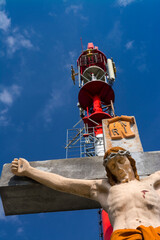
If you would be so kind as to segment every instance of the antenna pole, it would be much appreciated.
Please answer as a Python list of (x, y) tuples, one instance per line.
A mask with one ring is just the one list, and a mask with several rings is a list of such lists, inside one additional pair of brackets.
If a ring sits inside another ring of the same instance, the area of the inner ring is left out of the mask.
[(82, 51), (83, 53), (83, 48), (82, 37), (80, 38), (81, 42)]

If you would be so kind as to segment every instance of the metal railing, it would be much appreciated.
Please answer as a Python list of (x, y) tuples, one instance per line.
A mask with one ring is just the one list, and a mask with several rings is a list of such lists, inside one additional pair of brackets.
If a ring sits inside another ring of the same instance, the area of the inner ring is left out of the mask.
[(83, 127), (85, 128), (78, 128), (68, 129), (67, 131), (66, 148), (65, 146), (66, 152), (66, 158), (83, 157), (88, 157), (95, 156), (95, 144), (97, 139), (95, 135), (94, 128), (89, 128)]

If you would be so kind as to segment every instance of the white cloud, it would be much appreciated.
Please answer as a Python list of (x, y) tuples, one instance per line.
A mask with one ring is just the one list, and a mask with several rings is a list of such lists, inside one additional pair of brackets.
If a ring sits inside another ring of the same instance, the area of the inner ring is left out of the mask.
[(0, 90), (0, 126), (5, 126), (9, 125), (9, 118), (8, 113), (10, 108), (18, 96), (20, 95), (21, 91), (21, 87), (17, 85), (13, 85), (9, 87), (1, 87)]
[[(32, 44), (30, 39), (29, 38), (29, 32), (25, 29), (23, 29), (23, 33), (22, 34), (16, 25), (16, 27), (12, 27), (11, 24), (11, 18), (8, 17), (5, 10), (5, 4), (6, 4), (5, 0), (0, 0), (0, 31), (1, 29), (3, 34), (4, 33), (2, 36), (2, 40), (5, 44), (7, 47), (7, 52), (9, 56), (12, 56), (16, 51), (21, 49), (22, 48), (31, 49), (33, 48), (33, 44)], [(2, 57), (2, 54), (1, 55)]]
[(12, 104), (14, 99), (18, 96), (20, 95), (21, 88), (17, 85), (13, 85), (10, 87), (2, 88), (1, 92), (0, 93), (0, 102), (7, 105), (11, 105)]
[(116, 65), (117, 74), (120, 75), (118, 74), (123, 73), (124, 70), (118, 65)]
[(46, 123), (49, 123), (53, 121), (53, 113), (59, 108), (66, 105), (70, 100), (69, 93), (70, 89), (73, 85), (72, 81), (69, 79), (65, 81), (65, 85), (61, 85), (63, 86), (60, 88), (53, 88), (50, 96), (45, 105), (44, 109), (41, 114), (43, 115), (43, 118)]
[(11, 86), (12, 95), (15, 96), (19, 96), (21, 92), (21, 87), (17, 85), (15, 85), (15, 84)]
[(13, 101), (12, 96), (5, 88), (3, 91), (3, 92), (0, 93), (0, 102), (1, 102), (8, 105), (12, 104)]
[(55, 110), (59, 107), (64, 105), (65, 103), (63, 99), (62, 101), (63, 97), (63, 92), (61, 88), (61, 90), (55, 89), (53, 89), (51, 95), (51, 96), (46, 105), (43, 113), (44, 118), (47, 123), (51, 122), (52, 120), (52, 115), (54, 111)]
[(23, 234), (24, 230), (22, 227), (19, 227), (17, 230), (17, 235), (19, 235)]
[(72, 13), (77, 14), (81, 9), (82, 11), (82, 5), (70, 5), (70, 6), (66, 8), (65, 12), (68, 14), (71, 12), (74, 12)]
[(136, 1), (137, 0), (118, 0), (117, 3), (119, 6), (125, 7), (130, 4)]
[(48, 15), (52, 17), (56, 17), (58, 15), (54, 12), (49, 12)]
[(127, 42), (125, 46), (127, 50), (134, 48), (133, 47), (134, 40)]
[(146, 43), (143, 41), (140, 42), (135, 45), (137, 45), (136, 50), (135, 56), (133, 58), (133, 63), (136, 64), (137, 68), (140, 72), (144, 72), (149, 70), (149, 66), (147, 66), (147, 62), (146, 64), (147, 58)]
[(3, 31), (7, 31), (9, 28), (11, 24), (11, 19), (7, 17), (6, 13), (4, 11), (0, 11), (0, 29), (5, 30)]
[(30, 49), (34, 47), (33, 46), (30, 40), (24, 37), (22, 34), (18, 33), (19, 34), (15, 34), (12, 36), (8, 36), (6, 40), (7, 45), (8, 49), (8, 54), (11, 55), (17, 51), (18, 50), (22, 48)]
[[(75, 50), (71, 51), (69, 51), (69, 58), (71, 61), (75, 61), (75, 60), (77, 56), (77, 51)], [(67, 60), (68, 60), (68, 59), (67, 58)]]
[(83, 7), (82, 5), (71, 5), (69, 6), (65, 9), (65, 13), (68, 14), (72, 13), (78, 17), (82, 20), (86, 22), (88, 19), (89, 18), (83, 15), (81, 9), (82, 11)]
[(0, 0), (0, 5), (5, 5), (6, 3), (6, 1), (4, 0)]
[(7, 116), (8, 110), (8, 108), (4, 108), (1, 112), (0, 110), (0, 126), (8, 126), (9, 124), (9, 120)]
[(0, 10), (1, 8), (0, 13), (0, 29), (6, 32), (9, 28), (11, 24), (11, 19), (9, 18), (8, 17), (4, 9), (6, 2), (5, 0), (0, 0)]
[(119, 45), (120, 45), (120, 44), (122, 40), (122, 36), (123, 34), (120, 22), (118, 21), (117, 20), (114, 24), (113, 28), (111, 30), (107, 36), (107, 40), (113, 43), (111, 44), (115, 46)]
[(69, 70), (70, 68), (71, 70), (71, 65), (74, 65), (75, 61), (75, 59), (79, 58), (78, 57), (78, 53), (79, 54), (76, 50), (71, 50), (73, 51), (70, 51), (69, 50), (68, 55), (65, 61), (66, 63), (64, 65), (65, 68)]
[(84, 16), (81, 14), (80, 17), (82, 20), (87, 21), (88, 21), (88, 17)]

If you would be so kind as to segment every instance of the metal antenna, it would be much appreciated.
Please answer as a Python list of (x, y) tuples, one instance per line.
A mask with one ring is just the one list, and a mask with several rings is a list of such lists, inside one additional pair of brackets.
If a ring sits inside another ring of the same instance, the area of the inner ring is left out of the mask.
[(82, 51), (83, 53), (83, 48), (82, 37), (80, 38), (81, 42)]

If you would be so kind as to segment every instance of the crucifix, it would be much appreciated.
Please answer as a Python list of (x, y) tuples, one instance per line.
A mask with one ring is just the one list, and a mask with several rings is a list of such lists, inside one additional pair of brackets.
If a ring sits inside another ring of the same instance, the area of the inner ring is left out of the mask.
[[(97, 48), (90, 44), (87, 49), (78, 59), (79, 72), (78, 74), (81, 78), (81, 89), (79, 95), (80, 106), (83, 112), (86, 111), (87, 115), (83, 117), (86, 131), (84, 137), (92, 136), (89, 127), (94, 127), (95, 140), (95, 157), (90, 157), (70, 159), (41, 161), (29, 163), (26, 159), (14, 159), (12, 163), (4, 165), (0, 184), (0, 191), (5, 212), (6, 215), (31, 213), (99, 208), (102, 207), (109, 215), (114, 231), (112, 235), (113, 240), (123, 235), (127, 236), (138, 234), (139, 237), (144, 237), (144, 231), (148, 234), (154, 234), (155, 239), (158, 239), (160, 221), (159, 216), (160, 184), (160, 175), (158, 162), (160, 153), (158, 152), (144, 153), (140, 141), (134, 117), (122, 116), (115, 116), (113, 107), (114, 93), (111, 86), (114, 80), (114, 65), (112, 60), (107, 60), (103, 54)], [(136, 159), (139, 176), (138, 176), (134, 159)], [(104, 138), (104, 150), (102, 143), (102, 135)], [(108, 83), (106, 83), (106, 75), (108, 78)], [(132, 228), (132, 232), (127, 230)], [(108, 112), (103, 111), (105, 108)], [(103, 130), (102, 127), (102, 119), (103, 121)], [(86, 142), (88, 144), (89, 138)]]
[[(12, 164), (5, 165), (2, 172), (1, 185), (1, 195), (6, 215), (53, 211), (59, 211), (81, 209), (96, 208), (103, 207), (110, 215), (115, 234), (122, 234), (117, 230), (122, 229), (131, 228), (135, 229), (141, 225), (148, 226), (152, 225), (156, 230), (159, 225), (159, 204), (160, 196), (159, 192), (160, 172), (158, 172), (160, 152), (133, 153), (131, 154), (123, 149), (114, 147), (107, 152), (104, 158), (98, 157), (83, 159), (72, 159), (67, 163), (67, 159), (59, 161), (52, 160), (41, 162), (33, 162), (29, 165), (27, 161), (23, 159), (15, 159)], [(139, 181), (136, 177), (130, 167), (129, 158), (136, 158), (138, 162), (138, 168), (140, 177), (147, 177)], [(102, 167), (102, 159), (106, 169), (109, 168), (119, 181), (114, 185), (107, 180), (104, 169)], [(120, 160), (121, 171), (117, 175), (118, 168), (113, 168), (112, 164), (116, 165)], [(124, 217), (123, 222), (114, 217), (114, 213), (118, 214), (120, 219)], [(139, 229), (132, 233), (137, 235), (137, 231), (146, 231), (143, 229)], [(142, 213), (140, 213), (139, 205), (140, 203)], [(65, 177), (59, 176), (60, 172)], [(42, 170), (48, 168), (47, 172)], [(65, 168), (69, 169), (64, 173)], [(9, 168), (12, 168), (12, 174)], [(13, 173), (18, 175), (14, 177)], [(123, 164), (125, 166), (122, 171)], [(53, 173), (52, 172), (58, 173), (58, 175)], [(128, 215), (126, 211), (130, 212)], [(123, 206), (125, 203), (125, 209)], [(138, 215), (136, 214), (138, 209)], [(135, 205), (136, 201), (137, 207)], [(128, 221), (126, 218), (128, 216)]]

